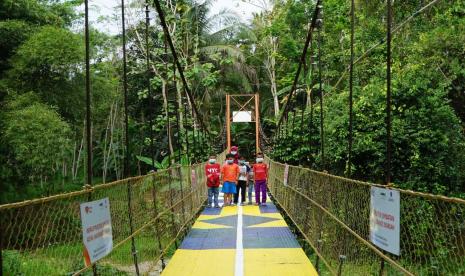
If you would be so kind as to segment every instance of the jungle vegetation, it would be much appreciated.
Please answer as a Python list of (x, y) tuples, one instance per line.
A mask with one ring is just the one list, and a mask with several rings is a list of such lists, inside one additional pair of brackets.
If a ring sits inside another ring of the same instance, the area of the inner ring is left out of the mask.
[[(85, 85), (82, 0), (2, 0), (0, 8), (0, 204), (78, 189), (85, 183)], [(392, 87), (393, 95), (393, 184), (411, 190), (465, 197), (465, 1), (440, 1), (416, 16), (395, 33), (393, 44)], [(261, 100), (262, 127), (268, 137), (272, 137), (296, 71), (315, 4), (314, 0), (274, 0), (247, 22), (240, 21), (238, 16), (227, 9), (215, 15), (208, 12), (215, 1), (165, 0), (164, 5), (170, 32), (198, 107), (213, 136), (221, 135), (224, 124), (224, 100), (227, 93), (259, 93)], [(326, 0), (324, 4), (324, 24), (321, 30), (321, 44), (313, 42), (294, 98), (289, 100), (293, 108), (288, 118), (285, 138), (279, 139), (269, 154), (277, 160), (320, 170), (343, 176), (347, 173), (348, 103), (348, 85), (347, 68), (350, 56), (350, 1)], [(152, 7), (149, 45), (145, 44), (145, 24), (142, 1), (128, 2), (128, 64), (130, 171), (132, 175), (146, 174), (150, 169), (150, 121), (154, 120), (153, 129), (157, 168), (163, 168), (180, 161), (175, 156), (182, 156), (183, 163), (204, 160), (210, 150), (204, 143), (188, 153), (182, 143), (187, 138), (192, 143), (200, 138), (191, 117), (193, 107), (187, 103), (178, 73), (173, 74), (173, 59), (166, 47), (163, 32)], [(125, 152), (122, 77), (121, 34), (107, 34), (94, 26), (91, 30), (91, 66), (93, 163), (95, 182), (100, 183), (122, 178)], [(386, 48), (383, 43), (354, 65), (354, 141), (352, 157), (352, 178), (381, 183), (384, 175), (385, 148)], [(385, 37), (385, 1), (357, 1), (356, 5), (355, 58), (360, 56)], [(407, 0), (394, 3), (394, 27), (398, 25), (430, 1)], [(322, 84), (324, 97), (325, 165), (321, 158), (319, 77), (316, 69), (318, 46), (321, 50)], [(234, 125), (235, 141), (243, 152), (253, 152), (253, 128), (246, 125)], [(148, 46), (151, 62), (150, 72), (151, 96), (147, 90), (146, 50)], [(170, 132), (171, 127), (178, 118), (183, 132)], [(105, 18), (118, 27), (120, 18)], [(249, 1), (259, 5), (264, 1)], [(156, 105), (149, 104), (152, 96)]]

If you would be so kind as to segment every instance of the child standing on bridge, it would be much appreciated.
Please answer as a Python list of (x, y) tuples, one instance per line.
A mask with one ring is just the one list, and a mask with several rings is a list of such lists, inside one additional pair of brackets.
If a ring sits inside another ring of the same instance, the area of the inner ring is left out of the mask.
[(232, 205), (232, 195), (236, 193), (236, 187), (240, 171), (239, 166), (234, 163), (234, 155), (229, 154), (225, 157), (227, 158), (226, 163), (221, 170), (221, 175), (223, 182), (222, 192), (224, 193), (224, 206)]
[[(248, 200), (248, 205), (251, 205), (252, 203), (252, 195), (254, 191), (254, 181), (253, 172), (254, 171), (250, 170), (248, 176), (247, 184)], [(246, 164), (250, 169), (250, 165), (249, 162), (246, 162)]]
[(214, 202), (214, 206), (215, 208), (219, 208), (218, 200), (220, 181), (220, 165), (216, 163), (216, 159), (215, 155), (210, 155), (209, 160), (206, 166), (205, 167), (205, 172), (207, 180), (208, 192), (208, 206), (206, 207), (211, 207), (212, 203), (212, 201)]
[[(267, 183), (268, 169), (267, 165), (263, 163), (264, 161), (264, 157), (262, 153), (257, 153), (256, 164), (253, 165), (253, 170), (255, 186), (255, 195), (256, 205), (259, 205), (266, 206), (267, 188)], [(260, 194), (261, 196), (261, 201), (260, 198)]]
[(241, 197), (240, 205), (244, 205), (246, 200), (245, 197), (248, 178), (248, 176), (250, 169), (247, 165), (245, 161), (244, 157), (240, 157), (239, 162), (239, 166), (240, 172), (237, 185), (236, 188), (237, 192), (234, 195), (234, 204), (239, 204), (239, 197), (240, 195)]

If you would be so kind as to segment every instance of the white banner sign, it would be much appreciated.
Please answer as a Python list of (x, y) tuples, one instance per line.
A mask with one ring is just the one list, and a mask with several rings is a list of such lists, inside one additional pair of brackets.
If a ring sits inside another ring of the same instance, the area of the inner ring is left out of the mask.
[(283, 179), (284, 186), (287, 186), (288, 185), (288, 181), (289, 165), (287, 164), (285, 165), (284, 174), (284, 181)]
[(80, 204), (80, 211), (81, 215), (84, 250), (84, 258), (86, 266), (89, 266), (109, 254), (112, 250), (113, 245), (112, 234), (112, 229), (110, 211), (110, 204), (108, 198), (97, 200)]
[(233, 122), (251, 122), (252, 120), (252, 112), (250, 111), (233, 111)]
[(371, 242), (380, 248), (395, 255), (400, 255), (400, 194), (398, 191), (376, 187), (372, 187), (371, 192), (370, 228), (370, 238)]

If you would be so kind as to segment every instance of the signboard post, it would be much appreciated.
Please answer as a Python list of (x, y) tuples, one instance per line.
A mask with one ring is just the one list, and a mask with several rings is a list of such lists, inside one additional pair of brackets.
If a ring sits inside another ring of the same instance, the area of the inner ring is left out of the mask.
[(290, 165), (286, 164), (284, 170), (284, 178), (283, 182), (284, 186), (287, 186), (288, 184), (288, 180), (289, 166)]
[(107, 198), (80, 204), (80, 210), (82, 225), (82, 229), (84, 248), (84, 255), (85, 265), (89, 266), (109, 254), (112, 250), (113, 245), (111, 220), (109, 199)]
[(370, 220), (370, 239), (373, 244), (386, 251), (396, 255), (400, 255), (400, 195), (399, 191), (375, 187), (371, 187), (371, 197)]

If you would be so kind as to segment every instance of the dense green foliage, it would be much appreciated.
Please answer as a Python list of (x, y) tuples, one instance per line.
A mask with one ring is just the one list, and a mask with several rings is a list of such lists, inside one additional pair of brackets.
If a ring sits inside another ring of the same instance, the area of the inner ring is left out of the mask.
[[(270, 138), (275, 132), (275, 125), (293, 81), (315, 3), (311, 0), (277, 0), (246, 24), (239, 22), (238, 16), (228, 11), (215, 15), (208, 12), (212, 1), (163, 1), (170, 31), (190, 88), (211, 134), (208, 139), (193, 118), (192, 105), (187, 99), (179, 74), (173, 74), (173, 61), (157, 18), (149, 28), (149, 45), (145, 45), (145, 24), (141, 19), (133, 18), (134, 9), (142, 8), (136, 2), (129, 6), (128, 49), (130, 175), (142, 174), (151, 169), (153, 157), (157, 170), (174, 164), (203, 161), (209, 152), (222, 149), (224, 123), (225, 93), (260, 93), (263, 131)], [(82, 29), (82, 17), (77, 8), (83, 1), (6, 0), (0, 4), (0, 202), (9, 202), (78, 188), (83, 185), (86, 158), (84, 128), (85, 102), (84, 40)], [(465, 188), (464, 90), (465, 86), (465, 1), (440, 2), (414, 18), (393, 35), (393, 180), (394, 185), (414, 190), (461, 196)], [(339, 175), (347, 175), (348, 119), (348, 66), (350, 54), (350, 1), (326, 0), (324, 4), (324, 27), (322, 32), (321, 57), (324, 97), (325, 165), (321, 157), (320, 116), (320, 98), (317, 69), (317, 36), (316, 32), (299, 81), (296, 96), (290, 100), (291, 107), (286, 124), (270, 153), (275, 158), (285, 162), (326, 170)], [(91, 66), (93, 163), (95, 182), (105, 182), (122, 178), (125, 152), (121, 48), (121, 35), (112, 36), (91, 28)], [(383, 43), (354, 65), (354, 140), (351, 165), (353, 178), (381, 183), (384, 179), (386, 83), (385, 47)], [(355, 57), (359, 57), (385, 37), (385, 5), (368, 1), (356, 1)], [(252, 157), (254, 149), (254, 128), (250, 125), (233, 125), (233, 143), (239, 145), (244, 156)], [(410, 0), (394, 3), (394, 27), (419, 9), (419, 1)], [(146, 50), (148, 46), (152, 63), (149, 68), (151, 95), (147, 87)], [(217, 144), (210, 148), (207, 139)], [(121, 24), (116, 17), (111, 23)]]
[[(0, 128), (1, 137), (0, 188), (1, 192), (0, 201), (11, 201), (51, 194), (61, 191), (75, 188), (82, 185), (81, 177), (85, 153), (81, 147), (84, 112), (84, 48), (82, 34), (71, 30), (72, 24), (78, 19), (76, 8), (81, 1), (68, 1), (64, 2), (52, 1), (20, 0), (22, 1), (2, 1), (0, 17), (1, 48), (0, 65), (0, 103), (2, 107)], [(106, 118), (111, 105), (120, 100), (117, 89), (119, 78), (114, 64), (119, 62), (108, 58), (114, 54), (112, 37), (93, 31), (93, 69), (92, 75), (94, 126), (94, 133), (100, 134), (105, 127)]]
[(40, 178), (41, 182), (54, 175), (55, 171), (52, 168), (66, 158), (66, 152), (70, 147), (70, 129), (67, 123), (63, 121), (57, 113), (42, 103), (33, 103), (22, 108), (12, 108), (12, 112), (6, 112), (4, 137), (11, 148), (15, 159), (18, 163), (16, 169), (18, 169), (20, 175), (28, 175), (34, 182), (34, 178)]
[[(393, 143), (392, 182), (399, 187), (426, 192), (462, 196), (465, 187), (464, 160), (465, 140), (463, 129), (463, 80), (465, 68), (463, 64), (465, 39), (463, 33), (465, 4), (462, 0), (452, 3), (442, 3), (418, 16), (395, 34), (393, 44), (392, 84), (392, 131)], [(338, 83), (342, 73), (346, 71), (350, 55), (350, 40), (349, 1), (342, 5), (340, 0), (325, 1), (325, 21), (322, 36), (322, 59), (324, 90), (325, 169), (339, 175), (347, 175), (349, 109), (348, 104), (348, 75)], [(353, 178), (383, 183), (385, 174), (386, 144), (385, 112), (386, 108), (386, 82), (385, 45), (383, 44), (355, 65), (354, 80), (354, 129), (351, 174)], [(313, 106), (306, 105), (305, 119), (301, 121), (302, 102), (307, 99), (301, 95), (291, 101), (297, 111), (295, 123), (292, 110), (287, 121), (288, 133), (273, 153), (274, 157), (293, 164), (301, 164), (322, 170), (320, 128), (320, 99), (317, 71), (300, 81), (312, 96)], [(385, 36), (385, 5), (373, 6), (358, 1), (356, 9), (355, 58), (359, 57)], [(418, 1), (404, 1), (394, 5), (394, 26), (398, 25), (418, 9)], [(310, 109), (313, 109), (313, 120), (310, 124)], [(317, 50), (314, 44), (312, 50), (314, 54)], [(300, 126), (303, 121), (305, 129)]]

